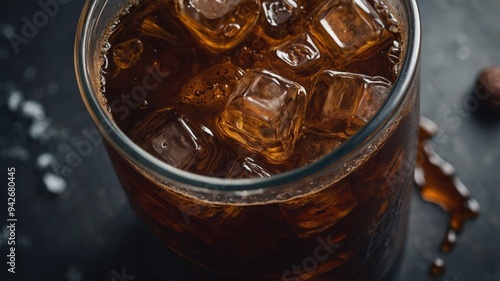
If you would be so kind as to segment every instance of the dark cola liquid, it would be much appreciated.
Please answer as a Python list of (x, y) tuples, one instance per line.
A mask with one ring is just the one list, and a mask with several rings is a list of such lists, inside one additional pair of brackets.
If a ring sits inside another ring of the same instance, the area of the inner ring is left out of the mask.
[[(240, 25), (244, 28), (253, 17), (254, 27), (244, 34), (244, 38), (228, 43), (218, 33), (200, 37), (192, 34), (201, 28), (198, 22), (191, 18), (180, 20), (173, 1), (144, 1), (121, 18), (108, 42), (107, 63), (103, 68), (104, 84), (102, 88), (115, 121), (133, 140), (153, 155), (176, 167), (201, 174), (219, 177), (253, 177), (278, 173), (308, 164), (334, 149), (359, 130), (372, 116), (384, 101), (396, 77), (401, 54), (400, 41), (399, 27), (392, 14), (385, 12), (388, 7), (379, 2), (380, 14), (371, 6), (370, 15), (348, 1), (336, 1), (339, 7), (328, 13), (321, 9), (324, 1), (289, 1), (298, 7), (288, 6), (288, 1), (266, 1), (254, 7), (254, 1), (243, 1), (241, 5), (248, 5), (253, 9), (238, 9), (244, 16)], [(342, 31), (340, 20), (371, 21), (370, 25), (359, 23), (368, 37), (365, 41), (355, 39), (356, 33), (347, 32), (342, 39), (347, 46), (343, 49), (329, 47), (336, 44), (325, 39), (324, 18), (328, 19), (334, 27)], [(234, 45), (225, 49), (210, 47), (219, 42)], [(175, 137), (164, 136), (161, 132), (177, 132)], [(248, 173), (239, 173), (248, 166), (253, 166)], [(214, 24), (225, 25), (225, 18)], [(275, 16), (274, 21), (267, 17)]]
[[(148, 152), (168, 164), (194, 173), (223, 178), (265, 177), (309, 164), (338, 147), (367, 123), (386, 99), (398, 74), (403, 54), (403, 27), (387, 5), (380, 1), (294, 1), (290, 0), (160, 1), (150, 0), (131, 5), (117, 20), (104, 44), (101, 89), (112, 118), (130, 138)], [(414, 166), (418, 123), (418, 93), (414, 87), (391, 126), (380, 136), (380, 141), (370, 146), (352, 163), (348, 163), (342, 171), (332, 171), (328, 183), (303, 195), (283, 196), (260, 202), (226, 202), (222, 200), (204, 200), (171, 189), (146, 175), (121, 157), (112, 147), (107, 147), (114, 165), (134, 208), (168, 247), (198, 265), (234, 280), (379, 280), (388, 273), (403, 245), (408, 206)]]

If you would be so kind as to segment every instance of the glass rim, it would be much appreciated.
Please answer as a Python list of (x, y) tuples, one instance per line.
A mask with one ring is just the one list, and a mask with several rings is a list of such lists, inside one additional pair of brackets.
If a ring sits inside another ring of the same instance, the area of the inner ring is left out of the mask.
[(372, 119), (354, 135), (333, 151), (329, 153), (312, 163), (289, 171), (264, 178), (234, 179), (225, 179), (206, 176), (185, 171), (174, 167), (154, 157), (136, 144), (123, 132), (118, 127), (104, 110), (98, 97), (101, 93), (92, 87), (95, 77), (91, 77), (90, 66), (88, 62), (89, 52), (87, 46), (95, 20), (91, 16), (99, 15), (98, 6), (101, 1), (87, 1), (82, 12), (79, 22), (75, 42), (75, 68), (79, 90), (88, 112), (105, 139), (127, 159), (134, 159), (136, 165), (148, 172), (160, 177), (164, 177), (171, 181), (187, 185), (199, 191), (208, 191), (212, 190), (236, 192), (243, 196), (255, 193), (260, 193), (269, 188), (284, 185), (310, 176), (333, 165), (353, 152), (358, 151), (371, 139), (376, 138), (378, 133), (387, 125), (395, 110), (405, 97), (405, 93), (411, 88), (411, 80), (418, 68), (421, 39), (421, 26), (418, 6), (415, 0), (402, 0), (406, 12), (408, 32), (406, 46), (406, 52), (401, 69), (388, 98)]

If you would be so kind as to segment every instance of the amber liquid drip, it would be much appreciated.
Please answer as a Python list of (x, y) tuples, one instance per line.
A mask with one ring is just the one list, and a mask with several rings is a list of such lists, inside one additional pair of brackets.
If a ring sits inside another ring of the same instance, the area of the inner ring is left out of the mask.
[[(466, 221), (479, 215), (479, 203), (473, 198), (472, 198), (469, 191), (456, 174), (455, 168), (449, 163), (442, 159), (434, 150), (430, 141), (437, 133), (437, 125), (430, 120), (425, 118), (421, 118), (420, 123), (418, 149), (418, 155), (415, 174), (415, 180), (420, 191), (420, 195), (425, 200), (437, 204), (449, 214), (449, 223), (448, 230), (441, 245), (441, 251), (447, 253), (453, 248), (457, 240), (457, 235), (462, 229)], [(442, 274), (443, 270), (436, 270), (435, 262), (431, 267), (430, 273), (434, 276)]]

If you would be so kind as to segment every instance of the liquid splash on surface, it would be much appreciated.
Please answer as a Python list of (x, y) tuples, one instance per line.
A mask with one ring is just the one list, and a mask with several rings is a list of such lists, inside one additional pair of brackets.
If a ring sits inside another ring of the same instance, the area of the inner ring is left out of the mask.
[[(425, 201), (431, 202), (437, 204), (447, 212), (449, 216), (449, 223), (447, 232), (441, 245), (441, 251), (447, 253), (453, 249), (457, 241), (457, 237), (466, 221), (475, 217), (479, 214), (479, 204), (471, 195), (469, 191), (456, 174), (455, 168), (449, 163), (442, 159), (434, 150), (430, 141), (438, 132), (437, 125), (429, 119), (422, 117), (420, 121), (418, 148), (418, 157), (415, 172), (415, 181), (419, 189), (420, 195)], [(444, 270), (444, 262), (440, 259), (440, 266), (436, 266), (436, 261), (431, 266), (430, 272), (432, 276), (437, 276), (442, 274)], [(440, 267), (440, 271), (435, 269)]]

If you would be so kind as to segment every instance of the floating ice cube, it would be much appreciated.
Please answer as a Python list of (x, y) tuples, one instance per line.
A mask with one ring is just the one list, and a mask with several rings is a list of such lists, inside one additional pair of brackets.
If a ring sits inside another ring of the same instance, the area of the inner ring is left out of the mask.
[(323, 58), (318, 48), (313, 41), (311, 37), (308, 33), (304, 33), (299, 36), (293, 39), (281, 46), (276, 50), (276, 54), (279, 59), (295, 72), (300, 72), (306, 70), (311, 70), (311, 68), (315, 66), (315, 68), (321, 66)]
[(296, 12), (298, 8), (296, 1), (292, 0), (264, 0), (262, 3), (263, 10), (267, 21), (271, 26), (278, 26), (282, 24), (291, 18)]
[(311, 31), (314, 36), (317, 37), (319, 42), (323, 42), (334, 58), (338, 59), (345, 58), (357, 55), (361, 53), (380, 42), (385, 38), (384, 25), (372, 6), (364, 0), (331, 0), (319, 10), (317, 16), (311, 21)]
[(247, 157), (243, 157), (236, 160), (232, 166), (228, 174), (228, 178), (252, 178), (265, 177), (269, 177), (272, 175), (267, 170), (257, 163), (251, 158)]
[(260, 153), (265, 156), (272, 162), (281, 162), (285, 160), (291, 155), (296, 141), (300, 133), (300, 128), (303, 122), (307, 101), (305, 89), (300, 85), (266, 70), (254, 69), (246, 73), (243, 77), (235, 92), (231, 95), (218, 121), (218, 129), (227, 137), (236, 141), (249, 150)]
[(139, 60), (141, 55), (143, 51), (143, 45), (141, 41), (137, 39), (133, 39), (117, 44), (113, 49), (113, 59), (115, 63), (119, 68), (124, 69), (130, 68), (133, 65)]
[(177, 12), (181, 20), (202, 45), (214, 52), (218, 52), (226, 50), (234, 46), (243, 40), (257, 22), (260, 12), (259, 0), (176, 0), (176, 6)]
[(313, 92), (308, 110), (308, 114), (307, 127), (314, 131), (333, 136), (349, 137), (368, 121), (378, 110), (385, 101), (392, 86), (390, 81), (381, 77), (373, 77), (351, 73), (326, 70), (319, 75)]
[(180, 168), (199, 173), (201, 168), (207, 173), (213, 172), (212, 168), (217, 165), (218, 156), (220, 151), (220, 145), (214, 137), (213, 133), (208, 128), (201, 126), (195, 126), (188, 121), (185, 117), (168, 110), (153, 113), (136, 125), (131, 132), (131, 139), (144, 149), (159, 159), (175, 167)]
[(181, 168), (187, 165), (191, 161), (192, 161), (197, 151), (202, 148), (196, 142), (197, 137), (194, 135), (192, 130), (184, 119), (180, 118), (166, 125), (163, 132), (156, 136), (151, 141), (151, 145), (157, 154), (161, 156), (163, 160), (175, 167)]

